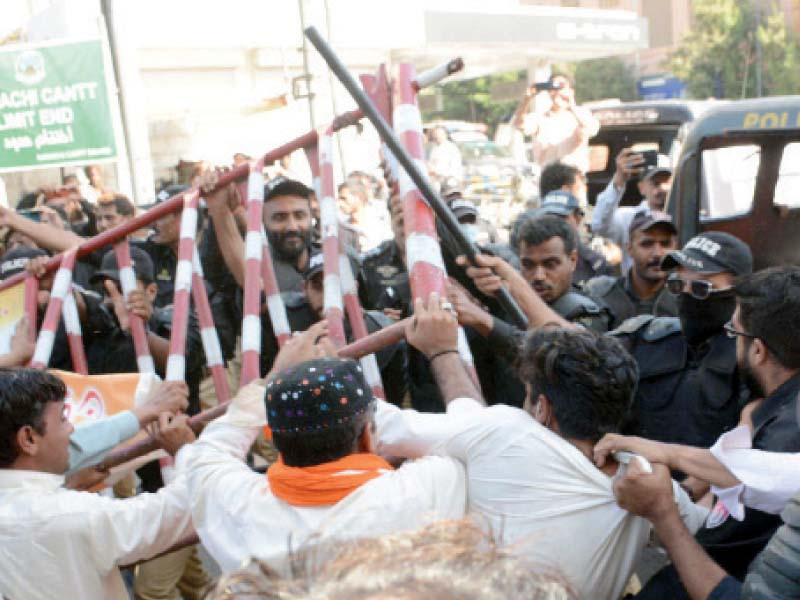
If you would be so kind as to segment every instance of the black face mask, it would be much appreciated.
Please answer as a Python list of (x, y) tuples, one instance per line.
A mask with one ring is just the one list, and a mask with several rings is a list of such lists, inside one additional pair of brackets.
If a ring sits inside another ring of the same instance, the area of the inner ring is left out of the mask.
[(684, 335), (690, 346), (696, 346), (723, 330), (723, 326), (731, 319), (736, 307), (736, 299), (732, 290), (712, 293), (706, 300), (700, 300), (686, 293), (681, 293), (677, 299), (678, 313)]

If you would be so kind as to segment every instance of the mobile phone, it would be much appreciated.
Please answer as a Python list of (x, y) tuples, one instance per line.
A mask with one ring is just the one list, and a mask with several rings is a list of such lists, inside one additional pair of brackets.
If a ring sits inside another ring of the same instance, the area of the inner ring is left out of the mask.
[(38, 211), (34, 211), (24, 210), (17, 213), (35, 222), (41, 222), (41, 213)]
[(658, 162), (658, 152), (655, 150), (648, 150), (641, 152), (644, 162), (642, 166), (646, 169), (646, 168), (653, 167), (657, 166)]
[(536, 83), (535, 82), (534, 86), (537, 92), (545, 91), (549, 91), (561, 89), (561, 86), (557, 86), (549, 81)]

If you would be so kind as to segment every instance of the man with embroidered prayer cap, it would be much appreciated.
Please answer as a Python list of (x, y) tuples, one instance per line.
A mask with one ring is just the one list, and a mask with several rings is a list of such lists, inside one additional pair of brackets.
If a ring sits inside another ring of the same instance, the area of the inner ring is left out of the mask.
[[(177, 453), (176, 468), (189, 479), (193, 523), (203, 543), (225, 573), (239, 567), (244, 560), (254, 556), (281, 572), (287, 567), (287, 556), (298, 547), (339, 538), (353, 538), (415, 528), (432, 521), (464, 516), (466, 489), (464, 468), (452, 458), (432, 457), (406, 462), (396, 470), (374, 453), (375, 403), (358, 362), (337, 358), (327, 335), (327, 321), (321, 321), (284, 344), (266, 380), (242, 388), (225, 415), (208, 425), (197, 442)], [(268, 423), (279, 458), (265, 476), (252, 471), (243, 460), (257, 435)], [(442, 349), (454, 347), (456, 342), (443, 338)]]

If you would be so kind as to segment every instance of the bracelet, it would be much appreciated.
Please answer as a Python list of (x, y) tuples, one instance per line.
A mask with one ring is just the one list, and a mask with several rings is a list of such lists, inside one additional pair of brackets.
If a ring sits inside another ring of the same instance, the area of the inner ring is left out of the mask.
[(428, 357), (429, 362), (431, 362), (436, 358), (443, 355), (451, 353), (455, 353), (457, 354), (460, 352), (456, 349), (447, 349), (449, 350), (444, 350), (436, 353)]

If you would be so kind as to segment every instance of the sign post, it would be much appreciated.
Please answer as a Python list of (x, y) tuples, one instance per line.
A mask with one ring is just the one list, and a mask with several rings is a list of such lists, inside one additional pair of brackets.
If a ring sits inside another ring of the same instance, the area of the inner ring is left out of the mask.
[(4, 172), (115, 160), (117, 153), (100, 39), (75, 42), (64, 42), (17, 46), (0, 51), (0, 172)]

